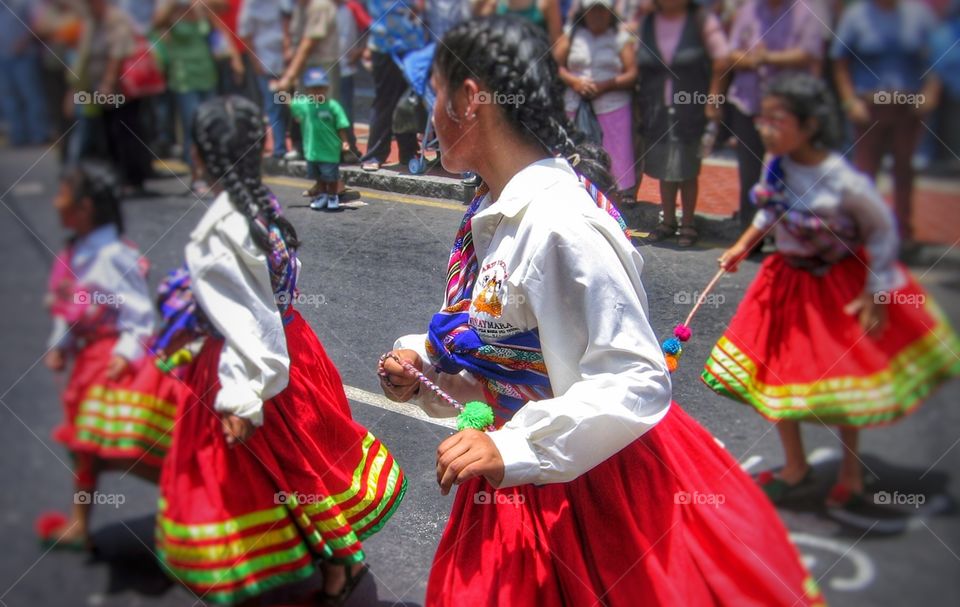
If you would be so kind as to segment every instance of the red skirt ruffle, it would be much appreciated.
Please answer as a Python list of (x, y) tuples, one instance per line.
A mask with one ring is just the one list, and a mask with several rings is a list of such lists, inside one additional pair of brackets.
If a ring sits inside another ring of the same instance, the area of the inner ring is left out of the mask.
[(101, 338), (90, 343), (75, 355), (68, 381), (61, 398), (64, 409), (64, 421), (54, 429), (52, 435), (54, 439), (72, 449), (75, 443), (76, 428), (75, 424), (81, 405), (91, 388), (105, 384), (106, 372), (117, 338)]
[(77, 353), (69, 381), (63, 396), (65, 411), (64, 423), (54, 431), (54, 438), (75, 452), (114, 462), (136, 463), (159, 468), (170, 442), (177, 407), (185, 397), (186, 387), (180, 379), (156, 369), (153, 358), (146, 356), (132, 364), (131, 371), (119, 380), (108, 380), (106, 376), (108, 364), (112, 357), (116, 338), (102, 338), (94, 341)]
[(427, 593), (427, 607), (494, 606), (516, 605), (552, 607), (664, 605), (799, 606), (824, 603), (815, 583), (800, 561), (774, 508), (732, 457), (698, 424), (675, 404), (660, 423), (635, 442), (589, 472), (568, 483), (494, 490), (483, 478), (472, 479), (458, 488), (450, 519), (434, 560)]
[(295, 311), (285, 329), (291, 365), (288, 388), (264, 404), (264, 422), (244, 444), (227, 448), (219, 414), (212, 408), (219, 388), (217, 368), (223, 341), (208, 338), (187, 380), (194, 396), (178, 417), (173, 444), (161, 474), (161, 498), (157, 529), (157, 551), (166, 569), (205, 600), (219, 603), (241, 601), (278, 585), (307, 577), (313, 574), (317, 557), (347, 564), (364, 560), (361, 542), (382, 527), (399, 505), (407, 485), (403, 473), (384, 445), (352, 418), (340, 377), (309, 325)]
[(867, 268), (859, 258), (852, 256), (832, 266), (823, 277), (791, 266), (783, 255), (775, 254), (766, 259), (725, 332), (711, 353), (702, 376), (707, 385), (721, 394), (751, 405), (770, 420), (788, 419), (842, 425), (866, 426), (891, 422), (914, 410), (939, 385), (960, 373), (960, 342), (940, 309), (901, 265), (901, 271), (908, 277), (907, 285), (895, 292), (881, 295), (888, 313), (887, 327), (877, 338), (866, 336), (856, 317), (846, 314), (843, 308), (863, 291)]

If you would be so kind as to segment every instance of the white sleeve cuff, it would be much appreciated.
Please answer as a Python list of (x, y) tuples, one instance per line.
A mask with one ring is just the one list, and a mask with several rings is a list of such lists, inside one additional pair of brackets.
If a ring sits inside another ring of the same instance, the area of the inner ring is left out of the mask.
[(144, 348), (140, 342), (136, 334), (129, 332), (125, 332), (120, 335), (113, 350), (113, 355), (122, 357), (130, 362), (138, 360), (144, 354)]
[(504, 488), (527, 484), (536, 483), (540, 477), (540, 462), (521, 429), (502, 428), (488, 433), (497, 448), (504, 463), (504, 477), (498, 488)]
[(253, 425), (258, 427), (263, 425), (263, 401), (255, 397), (251, 391), (236, 387), (223, 386), (215, 398), (215, 410), (221, 413), (232, 414), (250, 421)]
[(883, 293), (889, 293), (897, 290), (903, 287), (907, 282), (906, 277), (899, 267), (895, 266), (886, 271), (878, 272), (871, 269), (867, 276), (866, 287), (869, 292), (874, 294)]

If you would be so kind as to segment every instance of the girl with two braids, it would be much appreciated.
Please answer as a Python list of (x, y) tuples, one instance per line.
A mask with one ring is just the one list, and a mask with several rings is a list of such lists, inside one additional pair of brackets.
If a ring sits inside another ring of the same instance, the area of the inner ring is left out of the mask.
[(381, 528), (399, 505), (406, 488), (404, 475), (384, 445), (352, 419), (339, 374), (310, 327), (295, 309), (299, 241), (294, 227), (282, 216), (280, 206), (261, 180), (260, 161), (264, 125), (256, 105), (240, 97), (216, 98), (200, 106), (194, 125), (195, 157), (219, 192), (191, 236), (185, 251), (190, 291), (203, 321), (190, 324), (209, 332), (186, 380), (192, 394), (177, 419), (172, 445), (162, 471), (156, 547), (165, 569), (204, 600), (217, 603), (246, 602), (272, 588), (312, 576), (319, 562), (325, 578), (321, 601), (340, 605), (365, 570), (362, 541)]
[(437, 480), (443, 495), (459, 484), (428, 582), (426, 605), (527, 605), (815, 605), (823, 602), (770, 502), (713, 437), (671, 400), (671, 385), (663, 354), (648, 321), (647, 302), (641, 280), (643, 262), (603, 190), (615, 183), (597, 156), (576, 148), (563, 110), (563, 89), (544, 34), (520, 19), (496, 16), (458, 24), (446, 34), (434, 60), (432, 83), (437, 93), (434, 119), (446, 171), (476, 171), (485, 181), (465, 216), (451, 251), (444, 307), (431, 319), (428, 334), (402, 336), (383, 358), (382, 387), (389, 399), (414, 402), (434, 416), (458, 413), (410, 375), (402, 363), (410, 363), (461, 403), (481, 399), (493, 408), (493, 430), (461, 429), (437, 448)]

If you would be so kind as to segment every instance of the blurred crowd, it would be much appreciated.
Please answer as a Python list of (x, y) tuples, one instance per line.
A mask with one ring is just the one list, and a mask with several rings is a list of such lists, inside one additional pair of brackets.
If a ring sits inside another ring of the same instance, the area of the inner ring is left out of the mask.
[[(57, 142), (62, 161), (67, 167), (90, 155), (111, 158), (130, 194), (142, 190), (155, 157), (179, 156), (191, 167), (191, 122), (198, 105), (215, 94), (240, 94), (259, 103), (269, 127), (263, 155), (291, 160), (304, 154), (299, 124), (290, 118), (289, 103), (308, 70), (322, 68), (329, 78), (328, 94), (340, 102), (350, 122), (343, 160), (377, 171), (388, 158), (394, 138), (403, 164), (418, 152), (418, 135), (393, 133), (394, 110), (409, 87), (397, 59), (440, 38), (451, 26), (474, 15), (514, 14), (540, 25), (549, 37), (566, 91), (566, 112), (579, 130), (602, 144), (610, 156), (619, 191), (629, 200), (645, 174), (659, 181), (664, 217), (653, 238), (679, 237), (681, 246), (694, 243), (698, 175), (703, 157), (721, 145), (734, 148), (741, 182), (740, 219), (747, 226), (753, 216), (747, 192), (761, 177), (764, 149), (754, 122), (764, 84), (785, 71), (805, 71), (825, 78), (837, 97), (836, 123), (858, 169), (872, 176), (888, 162), (894, 176), (894, 199), (902, 237), (909, 240), (913, 181), (916, 168), (955, 170), (960, 163), (960, 0), (319, 0), (7, 0), (0, 12), (0, 107), (12, 146)], [(373, 96), (369, 116), (355, 117), (355, 80), (363, 70), (372, 72)], [(368, 145), (359, 149), (353, 119), (369, 123)], [(201, 196), (209, 186), (194, 168), (190, 186)]]

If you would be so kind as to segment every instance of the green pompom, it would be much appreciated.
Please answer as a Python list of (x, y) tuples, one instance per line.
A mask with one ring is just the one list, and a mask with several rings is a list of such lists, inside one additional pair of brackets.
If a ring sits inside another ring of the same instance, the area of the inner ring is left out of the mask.
[(156, 365), (159, 370), (164, 373), (170, 373), (174, 367), (174, 366), (170, 360), (157, 359), (155, 362)]
[(467, 428), (471, 428), (483, 431), (489, 426), (494, 423), (494, 414), (492, 408), (488, 405), (480, 401), (472, 401), (465, 404), (463, 411), (457, 416), (457, 426), (458, 430), (463, 430)]

